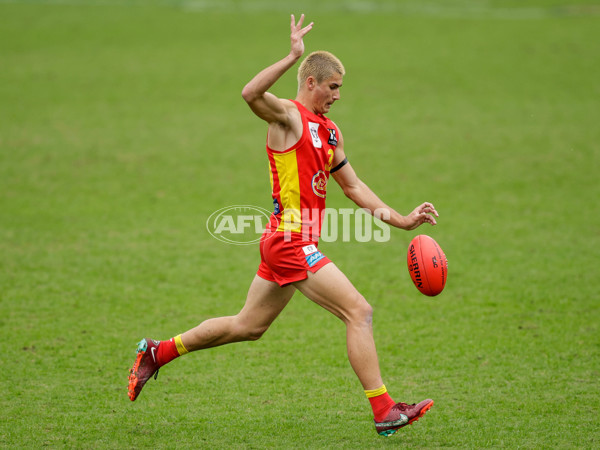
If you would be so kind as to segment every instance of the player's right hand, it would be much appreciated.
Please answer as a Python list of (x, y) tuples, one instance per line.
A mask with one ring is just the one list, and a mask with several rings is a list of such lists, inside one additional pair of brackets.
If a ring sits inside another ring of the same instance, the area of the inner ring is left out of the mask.
[(291, 53), (294, 57), (299, 58), (304, 54), (304, 48), (303, 37), (312, 29), (314, 22), (312, 22), (303, 28), (302, 29), (302, 25), (304, 20), (304, 14), (302, 14), (297, 25), (295, 22), (295, 17), (293, 13), (291, 16), (291, 37), (290, 35), (291, 43)]

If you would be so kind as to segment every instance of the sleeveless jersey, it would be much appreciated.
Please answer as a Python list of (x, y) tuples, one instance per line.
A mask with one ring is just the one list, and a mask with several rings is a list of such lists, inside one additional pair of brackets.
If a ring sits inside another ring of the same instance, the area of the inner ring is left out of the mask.
[(339, 132), (334, 123), (322, 114), (314, 114), (297, 101), (293, 100), (301, 114), (303, 131), (299, 141), (289, 149), (282, 151), (272, 150), (267, 144), (266, 148), (269, 160), (270, 176), (274, 209), (266, 232), (280, 231), (300, 233), (316, 241), (320, 235), (323, 212), (325, 208), (326, 190)]

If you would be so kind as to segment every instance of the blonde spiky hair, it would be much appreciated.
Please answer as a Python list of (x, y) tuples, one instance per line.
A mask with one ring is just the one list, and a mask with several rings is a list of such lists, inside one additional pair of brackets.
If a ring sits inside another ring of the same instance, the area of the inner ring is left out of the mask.
[(315, 51), (308, 55), (299, 66), (297, 79), (299, 91), (303, 84), (309, 76), (313, 76), (318, 84), (331, 77), (335, 72), (341, 75), (345, 75), (345, 68), (339, 59), (331, 53), (326, 51)]

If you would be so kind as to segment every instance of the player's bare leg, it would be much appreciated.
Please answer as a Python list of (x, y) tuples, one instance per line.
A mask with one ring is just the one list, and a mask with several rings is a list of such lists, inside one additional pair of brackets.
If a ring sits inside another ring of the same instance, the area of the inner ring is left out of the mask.
[(372, 323), (372, 308), (364, 298), (334, 263), (329, 263), (315, 273), (308, 272), (308, 278), (294, 284), (305, 296), (334, 314), (344, 322), (346, 326), (347, 349), (349, 361), (365, 390), (376, 389), (383, 385), (373, 336)]
[(361, 382), (373, 409), (376, 431), (383, 436), (389, 436), (393, 434), (399, 429), (414, 422), (423, 416), (433, 406), (433, 400), (427, 399), (417, 404), (395, 403), (388, 394), (382, 380), (373, 336), (372, 323), (372, 308), (346, 277), (333, 263), (329, 263), (315, 273), (308, 273), (308, 279), (293, 284), (307, 297), (339, 317), (345, 323), (347, 331), (347, 348), (350, 364)]
[(203, 322), (196, 327), (182, 334), (181, 339), (188, 352), (222, 345), (235, 342), (259, 339), (288, 303), (295, 291), (293, 286), (280, 287), (277, 283), (265, 280), (256, 275), (250, 287), (244, 307), (237, 315), (210, 319)]
[(145, 338), (138, 345), (136, 359), (130, 371), (128, 391), (129, 398), (134, 401), (138, 396), (145, 384), (152, 376), (156, 376), (160, 367), (177, 357), (188, 352), (235, 342), (259, 339), (287, 304), (291, 298), (295, 290), (293, 286), (280, 287), (277, 283), (271, 282), (255, 276), (249, 290), (245, 304), (241, 311), (235, 316), (231, 316), (209, 319), (192, 329), (168, 341), (160, 342)]

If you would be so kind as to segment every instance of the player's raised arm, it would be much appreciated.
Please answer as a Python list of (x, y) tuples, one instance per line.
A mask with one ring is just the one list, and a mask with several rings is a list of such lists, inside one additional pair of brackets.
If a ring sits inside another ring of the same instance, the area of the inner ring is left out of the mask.
[(267, 91), (280, 77), (300, 59), (304, 52), (304, 47), (303, 38), (312, 28), (313, 22), (302, 28), (304, 20), (304, 14), (302, 14), (297, 24), (292, 13), (290, 26), (291, 30), (290, 38), (291, 42), (290, 53), (284, 58), (272, 65), (266, 68), (259, 73), (243, 88), (242, 96), (256, 115), (269, 123), (277, 122), (287, 125), (289, 120), (288, 109), (283, 101)]

